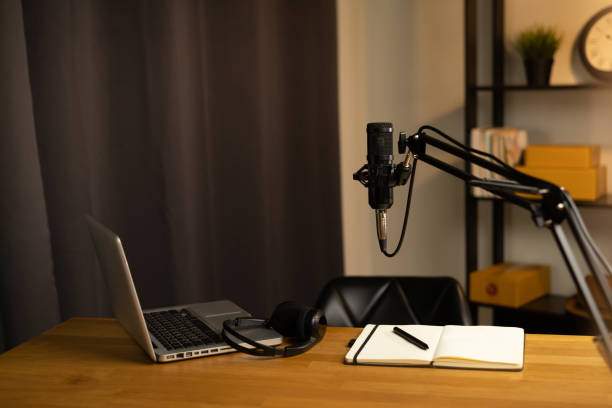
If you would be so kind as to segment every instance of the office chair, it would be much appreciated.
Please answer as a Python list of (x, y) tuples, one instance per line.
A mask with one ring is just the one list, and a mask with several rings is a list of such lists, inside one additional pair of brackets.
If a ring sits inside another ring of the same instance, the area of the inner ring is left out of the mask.
[(324, 312), (329, 326), (363, 327), (367, 324), (383, 324), (472, 325), (472, 320), (468, 302), (458, 282), (450, 277), (376, 277), (344, 276), (332, 280), (322, 289), (315, 306)]

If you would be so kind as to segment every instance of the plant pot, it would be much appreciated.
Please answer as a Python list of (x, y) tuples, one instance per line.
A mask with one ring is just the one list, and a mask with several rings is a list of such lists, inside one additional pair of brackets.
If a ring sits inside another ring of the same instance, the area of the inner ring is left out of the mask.
[(551, 70), (553, 62), (553, 58), (546, 59), (542, 58), (543, 59), (534, 59), (524, 60), (524, 64), (527, 78), (527, 82), (530, 87), (544, 87), (549, 85)]

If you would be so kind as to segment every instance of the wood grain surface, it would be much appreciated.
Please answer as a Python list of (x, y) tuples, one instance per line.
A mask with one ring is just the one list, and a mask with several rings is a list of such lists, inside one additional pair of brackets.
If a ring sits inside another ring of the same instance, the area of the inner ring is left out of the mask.
[(281, 359), (258, 358), (236, 353), (163, 364), (153, 364), (114, 319), (89, 319), (77, 318), (65, 322), (34, 339), (0, 355), (0, 407), (329, 407), (549, 407), (602, 406), (612, 405), (612, 376), (590, 337), (580, 336), (526, 335), (525, 369), (520, 372), (422, 368), (350, 366), (342, 363), (348, 341), (359, 334), (360, 329), (344, 328), (329, 328), (324, 340), (307, 353), (296, 357)]

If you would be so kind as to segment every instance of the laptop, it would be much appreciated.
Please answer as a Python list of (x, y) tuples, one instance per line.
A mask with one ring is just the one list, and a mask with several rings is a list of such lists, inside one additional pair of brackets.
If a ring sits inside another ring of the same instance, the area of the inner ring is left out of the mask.
[[(226, 344), (221, 338), (222, 324), (224, 320), (240, 317), (251, 317), (249, 313), (232, 302), (227, 300), (142, 310), (132, 278), (120, 238), (109, 229), (91, 217), (86, 217), (99, 263), (108, 288), (114, 313), (120, 323), (153, 361), (161, 363), (233, 352), (237, 351)], [(256, 327), (245, 330), (245, 335), (267, 345), (279, 345), (282, 341), (282, 336), (273, 330), (262, 327)]]

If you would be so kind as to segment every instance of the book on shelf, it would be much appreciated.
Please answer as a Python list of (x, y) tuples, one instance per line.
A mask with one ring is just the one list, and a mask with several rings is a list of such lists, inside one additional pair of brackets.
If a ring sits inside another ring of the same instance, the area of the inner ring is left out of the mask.
[[(452, 325), (442, 326), (420, 325), (379, 325), (369, 324), (362, 331), (345, 357), (345, 364), (407, 366), (421, 366), (455, 368), (519, 371), (524, 368), (524, 329), (515, 327), (487, 326), (458, 326)], [(394, 332), (395, 326), (427, 344), (428, 349), (422, 349)]]
[[(521, 129), (502, 127), (478, 127), (471, 130), (471, 140), (470, 147), (493, 155), (513, 167), (520, 163), (524, 151), (527, 146), (527, 132)], [(502, 177), (486, 169), (472, 163), (471, 169), (474, 176), (485, 179), (503, 179)], [(490, 198), (495, 197), (495, 195), (478, 187), (472, 187), (472, 193), (475, 197)]]

